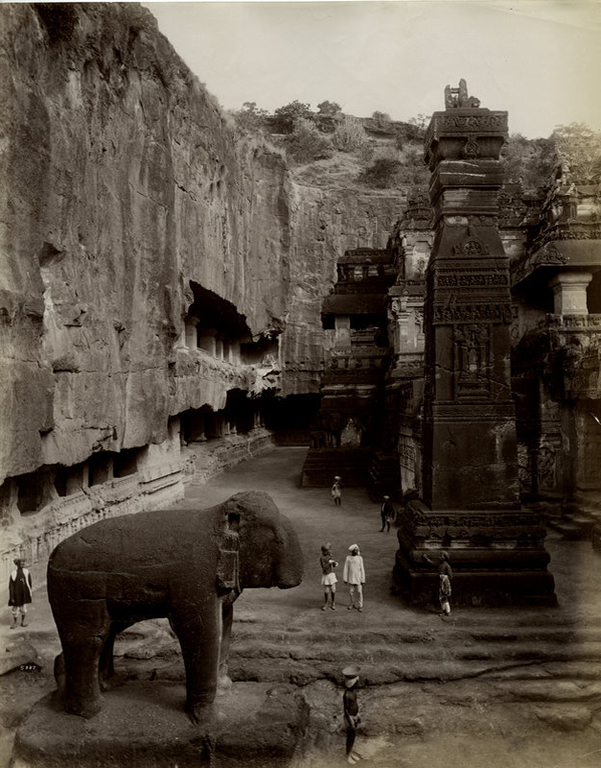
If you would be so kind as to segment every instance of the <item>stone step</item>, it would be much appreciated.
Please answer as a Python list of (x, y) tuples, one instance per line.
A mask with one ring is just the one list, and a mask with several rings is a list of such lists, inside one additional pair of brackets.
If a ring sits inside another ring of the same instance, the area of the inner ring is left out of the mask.
[[(270, 658), (242, 657), (235, 653), (230, 656), (228, 671), (233, 681), (257, 681), (275, 683), (291, 683), (302, 686), (321, 680), (339, 681), (341, 667), (352, 662), (360, 667), (362, 681), (367, 686), (389, 685), (400, 682), (448, 682), (460, 680), (480, 681), (487, 689), (487, 697), (494, 689), (495, 695), (506, 700), (565, 702), (601, 701), (601, 682), (599, 660), (571, 662), (567, 664), (543, 661), (537, 662), (451, 659), (447, 658), (402, 660), (386, 657), (385, 662), (378, 654), (362, 657), (353, 649), (343, 647), (336, 650), (332, 658)], [(186, 680), (182, 658), (163, 661), (154, 658), (132, 662), (125, 659), (117, 661), (117, 672), (125, 672), (128, 679)]]
[(363, 642), (352, 642), (329, 644), (296, 645), (285, 643), (271, 643), (243, 642), (237, 641), (232, 652), (232, 657), (266, 659), (285, 659), (327, 661), (337, 662), (340, 654), (353, 657), (357, 660), (369, 660), (376, 656), (387, 659), (388, 663), (399, 663), (407, 661), (427, 661), (435, 664), (442, 659), (472, 662), (536, 662), (601, 661), (601, 642), (581, 643), (564, 647), (557, 645), (548, 647), (544, 646), (491, 644), (477, 645), (469, 643), (449, 648), (440, 643), (403, 645), (383, 644), (375, 644), (368, 646)]
[[(521, 645), (539, 647), (541, 643), (569, 648), (585, 643), (601, 643), (601, 627), (553, 627), (532, 629), (528, 628), (517, 628), (507, 631), (482, 628), (472, 629), (451, 627), (452, 638), (446, 638), (441, 632), (436, 633), (437, 627), (421, 632), (397, 631), (375, 626), (363, 628), (355, 627), (351, 629), (337, 625), (324, 630), (309, 629), (297, 631), (282, 630), (269, 632), (268, 642), (295, 645), (331, 644), (333, 632), (339, 642), (344, 641), (347, 636), (352, 639), (352, 643), (369, 645), (392, 644), (400, 647), (431, 643), (456, 646), (467, 642), (493, 646), (499, 644), (505, 647), (514, 647)], [(232, 636), (234, 642), (265, 641), (265, 633), (259, 629), (233, 629)], [(449, 620), (443, 619), (445, 626), (449, 626)]]
[(517, 681), (500, 682), (495, 684), (495, 691), (507, 700), (551, 703), (574, 702), (584, 703), (589, 702), (597, 702), (601, 700), (601, 681), (590, 682), (586, 685), (579, 685), (570, 681), (560, 681), (553, 679), (551, 680), (525, 681)]
[[(341, 666), (352, 662), (360, 667), (362, 679), (367, 686), (386, 685), (398, 682), (415, 682), (428, 681), (447, 682), (459, 680), (482, 680), (483, 685), (500, 684), (506, 685), (499, 693), (505, 693), (508, 699), (520, 697), (524, 700), (534, 700), (534, 696), (539, 695), (541, 699), (576, 702), (586, 700), (601, 701), (601, 681), (595, 671), (599, 666), (599, 658), (585, 666), (582, 661), (579, 674), (563, 677), (550, 673), (546, 662), (539, 663), (487, 661), (469, 661), (458, 659), (432, 659), (404, 660), (388, 659), (383, 663), (380, 657), (361, 658), (351, 649), (341, 648), (334, 659), (275, 659), (241, 658), (234, 654), (229, 663), (229, 673), (233, 680), (284, 682), (306, 685), (320, 679), (339, 680)], [(552, 690), (559, 685), (559, 692), (555, 697)], [(533, 684), (540, 685), (535, 695)], [(180, 664), (179, 675), (184, 676)]]
[(549, 520), (548, 524), (549, 526), (559, 533), (566, 539), (574, 541), (581, 540), (587, 540), (591, 538), (592, 526), (582, 526), (575, 522), (569, 522), (563, 519), (556, 521)]

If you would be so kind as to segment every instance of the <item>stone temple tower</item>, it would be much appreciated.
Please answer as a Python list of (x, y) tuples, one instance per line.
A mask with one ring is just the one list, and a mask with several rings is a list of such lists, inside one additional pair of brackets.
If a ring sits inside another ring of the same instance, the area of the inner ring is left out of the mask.
[(396, 587), (415, 603), (431, 600), (438, 575), (424, 556), (436, 564), (439, 551), (447, 551), (453, 569), (455, 602), (474, 604), (489, 602), (554, 602), (554, 581), (547, 569), (549, 558), (543, 543), (546, 530), (534, 513), (520, 508), (514, 404), (511, 389), (509, 325), (512, 319), (509, 266), (498, 230), (498, 192), (503, 181), (499, 154), (507, 136), (507, 113), (481, 108), (477, 99), (469, 96), (463, 79), (458, 89), (445, 89), (445, 110), (434, 113), (425, 139), (425, 159), (431, 171), (430, 196), (434, 214), (435, 239), (426, 277), (425, 327), (426, 337), (424, 423), (423, 436), (423, 500), (411, 503), (403, 518), (394, 573)]

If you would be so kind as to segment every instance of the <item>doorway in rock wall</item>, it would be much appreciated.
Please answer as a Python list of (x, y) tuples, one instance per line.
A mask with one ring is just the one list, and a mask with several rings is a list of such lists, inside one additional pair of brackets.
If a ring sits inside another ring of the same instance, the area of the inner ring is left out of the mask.
[(274, 441), (279, 445), (289, 445), (308, 446), (310, 442), (310, 424), (319, 411), (321, 399), (320, 394), (304, 394), (285, 397), (264, 397), (263, 402), (265, 425), (273, 433)]

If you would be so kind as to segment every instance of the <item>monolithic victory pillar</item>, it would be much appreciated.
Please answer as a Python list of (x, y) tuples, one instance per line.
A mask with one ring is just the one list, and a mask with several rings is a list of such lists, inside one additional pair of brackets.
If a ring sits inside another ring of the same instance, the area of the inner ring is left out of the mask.
[(402, 522), (394, 576), (397, 587), (414, 603), (431, 601), (438, 575), (429, 562), (436, 563), (441, 550), (447, 552), (454, 572), (454, 601), (462, 603), (554, 601), (554, 581), (546, 567), (549, 559), (543, 543), (546, 530), (536, 515), (520, 508), (514, 405), (511, 390), (509, 326), (512, 318), (509, 267), (497, 226), (497, 195), (503, 179), (499, 154), (507, 136), (507, 113), (480, 108), (478, 100), (468, 96), (464, 80), (458, 89), (445, 89), (445, 112), (434, 112), (426, 137), (425, 158), (431, 171), (430, 196), (434, 212), (435, 239), (428, 268), (424, 319), (426, 337), (423, 448), (423, 501), (410, 503)]

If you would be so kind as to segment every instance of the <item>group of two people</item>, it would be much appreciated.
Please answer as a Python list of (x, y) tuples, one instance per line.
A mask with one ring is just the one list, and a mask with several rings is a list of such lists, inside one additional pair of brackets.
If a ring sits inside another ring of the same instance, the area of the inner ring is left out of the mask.
[[(348, 547), (349, 553), (345, 560), (343, 571), (343, 582), (349, 586), (350, 603), (348, 609), (356, 609), (361, 613), (363, 609), (363, 591), (362, 586), (365, 582), (365, 572), (363, 560), (358, 544), (353, 544)], [(321, 583), (324, 589), (324, 603), (322, 607), (323, 612), (329, 606), (331, 610), (335, 610), (336, 585), (338, 581), (335, 570), (339, 563), (333, 557), (331, 551), (332, 547), (330, 542), (326, 542), (321, 547), (320, 563), (322, 570)]]

